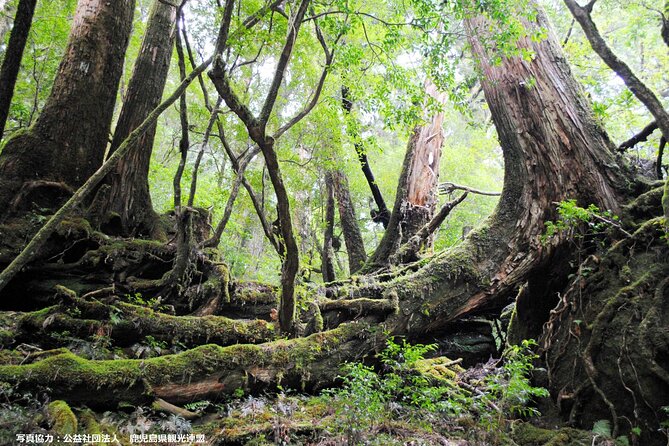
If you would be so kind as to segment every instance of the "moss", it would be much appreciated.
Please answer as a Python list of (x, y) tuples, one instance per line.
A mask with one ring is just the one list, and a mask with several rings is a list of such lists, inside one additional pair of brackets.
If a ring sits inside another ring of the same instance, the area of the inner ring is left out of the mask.
[(245, 282), (239, 282), (235, 283), (235, 291), (232, 299), (237, 302), (244, 304), (259, 305), (276, 305), (279, 301), (279, 291), (276, 287), (260, 283), (258, 282), (249, 281)]
[(6, 346), (11, 345), (14, 341), (15, 333), (11, 331), (7, 330), (0, 329), (0, 346)]
[(20, 352), (14, 350), (4, 349), (0, 349), (0, 365), (8, 365), (19, 364), (23, 362), (25, 358), (24, 354)]
[(77, 411), (79, 424), (81, 432), (91, 435), (96, 434), (102, 434), (103, 430), (97, 420), (94, 413), (88, 409)]
[[(333, 367), (332, 373), (336, 373), (336, 368), (330, 362), (338, 359), (333, 357), (331, 351), (360, 336), (366, 324), (344, 324), (336, 329), (304, 338), (277, 341), (261, 345), (238, 344), (227, 347), (215, 345), (205, 345), (177, 354), (142, 360), (119, 359), (115, 360), (86, 360), (69, 352), (57, 355), (32, 364), (0, 366), (0, 380), (27, 388), (50, 387), (51, 393), (70, 401), (91, 401), (106, 402), (124, 400), (131, 402), (145, 402), (154, 387), (169, 384), (189, 383), (220, 373), (230, 375), (250, 373), (258, 380), (265, 383), (275, 382), (283, 373), (295, 378), (307, 377), (314, 366), (326, 367), (325, 374)], [(226, 387), (223, 392), (234, 392), (234, 388)]]
[(61, 221), (55, 231), (56, 234), (65, 237), (69, 237), (73, 235), (79, 237), (89, 237), (94, 231), (87, 219), (79, 217), (71, 217)]
[(437, 382), (450, 384), (457, 378), (458, 374), (463, 373), (465, 370), (457, 364), (458, 362), (445, 357), (438, 357), (436, 358), (425, 359), (417, 361), (414, 367), (416, 371), (424, 375)]
[(57, 400), (50, 403), (47, 408), (48, 417), (51, 425), (51, 431), (58, 435), (75, 434), (77, 431), (77, 419), (67, 403), (61, 400)]
[(230, 280), (230, 274), (227, 265), (223, 264), (217, 264), (213, 266), (213, 270), (206, 282), (202, 285), (203, 289), (203, 294), (206, 296), (210, 296), (221, 295), (223, 303), (230, 303), (230, 292), (229, 288)]
[(514, 441), (520, 446), (590, 446), (592, 439), (592, 434), (584, 431), (570, 428), (564, 428), (557, 430), (549, 430), (540, 428), (527, 423), (520, 422), (514, 425), (511, 435)]
[(219, 316), (175, 316), (159, 313), (145, 307), (124, 303), (120, 303), (116, 306), (123, 311), (125, 317), (129, 319), (141, 332), (150, 333), (157, 339), (166, 340), (176, 340), (189, 345), (212, 343), (227, 345), (234, 343), (252, 343), (265, 342), (275, 339), (277, 334), (273, 323), (262, 320), (242, 321)]

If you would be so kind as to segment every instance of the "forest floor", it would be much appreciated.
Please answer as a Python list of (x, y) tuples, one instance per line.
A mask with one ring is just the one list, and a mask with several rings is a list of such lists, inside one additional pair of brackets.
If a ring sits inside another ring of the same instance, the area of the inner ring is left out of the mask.
[[(280, 387), (272, 393), (247, 394), (240, 388), (228, 398), (216, 401), (202, 400), (178, 407), (157, 399), (151, 407), (121, 404), (113, 411), (92, 410), (49, 399), (42, 394), (15, 390), (7, 385), (0, 388), (0, 444), (66, 444), (257, 445), (436, 445), (469, 446), (487, 445), (550, 446), (630, 445), (639, 443), (626, 437), (610, 438), (610, 427), (602, 423), (590, 432), (564, 427), (545, 389), (533, 386), (546, 371), (531, 365), (536, 356), (520, 348), (509, 350), (503, 360), (491, 360), (466, 369), (459, 366), (461, 361), (442, 357), (422, 358), (433, 353), (430, 346), (391, 343), (376, 357), (374, 366), (354, 362), (343, 366), (339, 386), (309, 393)], [(34, 352), (26, 352), (25, 358), (3, 358), (3, 362), (29, 361)]]

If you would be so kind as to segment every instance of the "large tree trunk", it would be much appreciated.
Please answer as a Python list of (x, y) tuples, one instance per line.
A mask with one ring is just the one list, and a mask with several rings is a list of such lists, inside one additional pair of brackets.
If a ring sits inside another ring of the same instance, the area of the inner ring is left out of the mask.
[[(369, 267), (375, 269), (387, 265), (391, 260), (401, 245), (407, 242), (431, 220), (435, 212), (438, 199), (437, 192), (441, 150), (444, 139), (442, 129), (444, 113), (440, 112), (434, 115), (428, 124), (416, 126), (409, 140), (407, 149), (398, 185), (393, 208), (388, 226), (380, 243), (370, 260)], [(437, 103), (443, 104), (447, 99), (445, 94), (437, 92), (436, 87), (428, 81), (426, 85), (426, 92), (435, 99)]]
[(37, 0), (20, 0), (10, 37), (0, 72), (0, 139), (4, 132), (15, 85), (21, 64), (22, 57), (26, 42), (31, 28), (32, 20)]
[[(37, 180), (49, 180), (52, 188), (54, 184), (76, 188), (82, 185), (101, 165), (104, 157), (125, 53), (129, 38), (134, 10), (135, 0), (106, 1), (102, 0), (80, 0), (77, 9), (65, 54), (61, 63), (50, 95), (38, 120), (31, 129), (11, 139), (0, 155), (0, 208), (8, 209), (13, 199), (22, 188)], [(36, 203), (42, 207), (53, 208), (59, 204), (60, 200), (54, 200), (53, 194), (39, 194), (44, 199)], [(14, 203), (13, 208), (18, 208), (22, 203)], [(65, 187), (58, 187), (57, 192), (61, 193)]]
[[(111, 144), (110, 153), (114, 152), (125, 138), (137, 127), (160, 102), (169, 70), (175, 35), (176, 7), (169, 3), (156, 0), (152, 6), (148, 21), (148, 25), (127, 91)], [(108, 177), (107, 182), (111, 186), (102, 209), (102, 218), (107, 218), (109, 213), (114, 213), (120, 221), (122, 235), (156, 235), (156, 222), (157, 216), (153, 209), (148, 180), (149, 167), (156, 129), (154, 124), (140, 139), (137, 146), (128, 156), (121, 159), (113, 173)]]

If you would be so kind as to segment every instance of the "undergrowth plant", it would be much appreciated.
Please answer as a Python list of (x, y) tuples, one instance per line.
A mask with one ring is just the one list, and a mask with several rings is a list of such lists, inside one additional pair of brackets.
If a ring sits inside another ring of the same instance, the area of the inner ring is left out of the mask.
[(483, 375), (468, 381), (463, 377), (436, 379), (428, 374), (420, 372), (417, 366), (427, 354), (436, 351), (436, 345), (412, 345), (403, 340), (400, 344), (390, 339), (386, 348), (377, 356), (380, 362), (380, 372), (373, 367), (358, 363), (348, 363), (343, 366), (342, 384), (340, 388), (324, 392), (323, 398), (330, 398), (334, 409), (335, 427), (340, 434), (346, 437), (347, 444), (359, 444), (371, 437), (385, 424), (395, 422), (408, 423), (430, 429), (453, 424), (464, 418), (475, 420), (477, 428), (486, 440), (495, 440), (507, 427), (507, 420), (519, 417), (526, 418), (540, 414), (531, 404), (533, 399), (548, 396), (548, 390), (532, 386), (529, 378), (536, 356), (531, 349), (537, 344), (533, 341), (523, 341), (522, 345), (510, 347), (505, 354), (503, 366), (484, 370)]
[(541, 238), (542, 243), (546, 243), (552, 238), (558, 235), (563, 235), (570, 239), (580, 239), (584, 237), (586, 233), (593, 234), (599, 234), (609, 228), (617, 228), (626, 235), (628, 235), (621, 226), (619, 217), (607, 210), (603, 211), (599, 209), (596, 205), (591, 204), (586, 208), (578, 206), (575, 199), (570, 199), (557, 203), (558, 220), (554, 221), (549, 221), (545, 222), (545, 232)]

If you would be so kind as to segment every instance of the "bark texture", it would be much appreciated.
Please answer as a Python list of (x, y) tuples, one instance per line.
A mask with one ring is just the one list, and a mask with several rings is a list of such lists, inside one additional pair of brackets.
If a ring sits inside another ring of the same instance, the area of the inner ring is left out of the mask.
[(321, 271), (324, 283), (335, 281), (334, 256), (333, 242), (334, 238), (335, 204), (334, 187), (332, 173), (328, 170), (325, 174), (326, 211), (325, 220), (324, 241), (321, 256)]
[(32, 21), (37, 0), (20, 0), (18, 6), (12, 29), (0, 72), (0, 139), (3, 135), (7, 119), (15, 85), (21, 64), (23, 53), (31, 27)]
[[(425, 225), (433, 218), (438, 199), (438, 179), (442, 145), (444, 140), (442, 129), (444, 114), (440, 112), (435, 114), (426, 125), (416, 125), (409, 140), (398, 185), (393, 208), (386, 231), (378, 247), (370, 259), (369, 267), (373, 269), (387, 265), (395, 255), (400, 246), (407, 242)], [(446, 100), (446, 95), (438, 92), (433, 84), (426, 82), (426, 93), (433, 97), (437, 103), (443, 104)]]
[[(110, 148), (110, 153), (114, 152), (133, 130), (140, 125), (152, 110), (160, 103), (168, 74), (175, 36), (176, 7), (166, 2), (155, 1), (151, 8), (147, 27), (128, 87)], [(111, 186), (102, 210), (102, 218), (108, 219), (111, 212), (120, 220), (121, 234), (128, 236), (138, 236), (155, 235), (155, 231), (157, 216), (153, 209), (148, 182), (149, 167), (156, 129), (155, 123), (140, 138), (135, 149), (126, 157), (122, 158), (114, 170), (108, 177), (106, 183)]]
[(349, 273), (353, 274), (362, 268), (367, 258), (363, 240), (358, 224), (358, 220), (350, 194), (347, 177), (341, 170), (336, 170), (331, 173), (334, 187), (334, 191), (340, 216), (340, 221), (342, 228), (349, 259)]
[[(24, 133), (17, 135), (8, 142), (0, 156), (0, 207), (5, 208), (25, 183), (36, 180), (52, 180), (76, 188), (82, 185), (102, 164), (108, 140), (115, 100), (132, 23), (135, 0), (120, 0), (112, 2), (100, 0), (79, 0), (65, 54), (58, 70), (50, 95), (40, 116), (34, 126)], [(46, 196), (40, 206), (53, 209), (61, 201)]]

